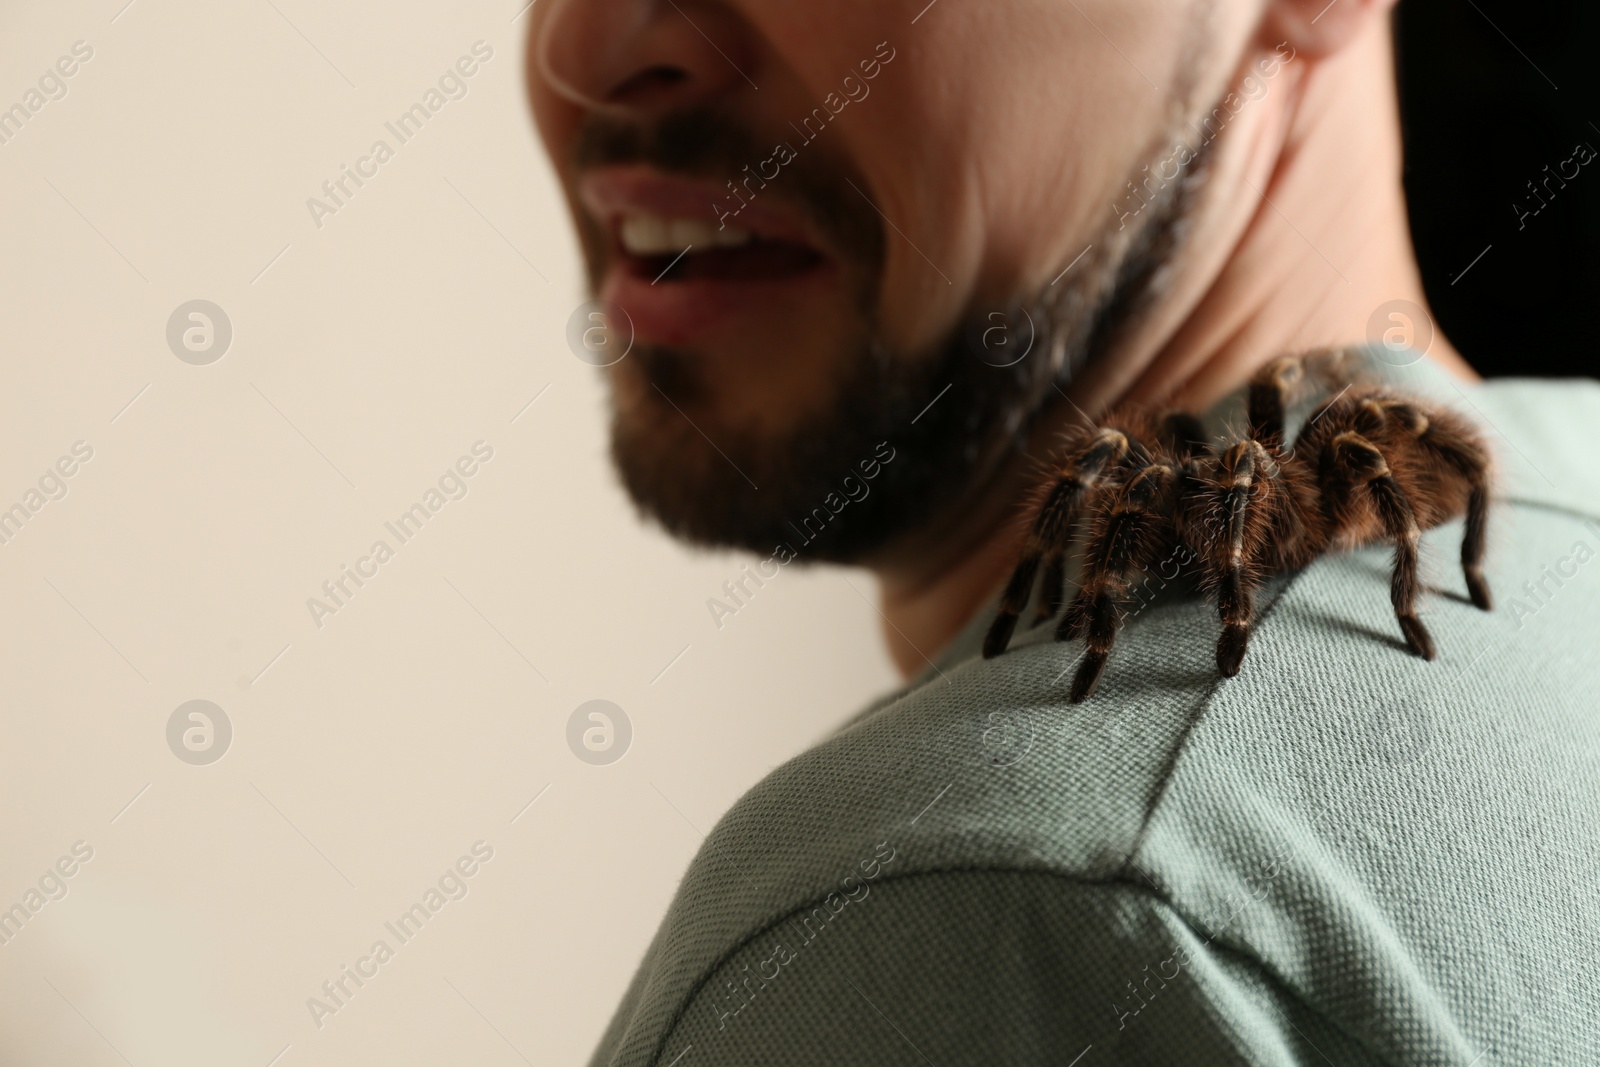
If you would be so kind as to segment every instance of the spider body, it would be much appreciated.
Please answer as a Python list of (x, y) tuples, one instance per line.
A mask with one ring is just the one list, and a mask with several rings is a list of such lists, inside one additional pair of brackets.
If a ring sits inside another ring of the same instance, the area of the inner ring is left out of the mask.
[(1285, 410), (1299, 390), (1338, 381), (1339, 357), (1319, 355), (1277, 359), (1253, 377), (1248, 392), (1248, 432), (1219, 447), (1207, 440), (1197, 418), (1182, 411), (1157, 416), (1131, 409), (1111, 412), (1100, 426), (1072, 435), (1044, 495), (984, 646), (986, 659), (1005, 651), (1042, 567), (1044, 585), (1034, 625), (1056, 616), (1064, 599), (1066, 557), (1081, 529), (1083, 546), (1080, 589), (1060, 618), (1057, 640), (1085, 639), (1087, 648), (1069, 694), (1075, 704), (1092, 694), (1109, 657), (1135, 582), (1176, 549), (1186, 549), (1199, 564), (1201, 588), (1216, 607), (1222, 629), (1215, 653), (1220, 673), (1229, 678), (1240, 671), (1250, 638), (1255, 592), (1270, 575), (1302, 568), (1325, 554), (1380, 542), (1395, 545), (1389, 598), (1409, 650), (1430, 661), (1436, 656), (1433, 640), (1415, 611), (1419, 595), (1418, 546), (1422, 532), (1465, 514), (1461, 562), (1470, 598), (1483, 611), (1492, 603), (1481, 569), (1489, 508), (1490, 463), (1482, 438), (1470, 423), (1450, 411), (1372, 384), (1351, 383), (1317, 406), (1292, 445), (1285, 439)]

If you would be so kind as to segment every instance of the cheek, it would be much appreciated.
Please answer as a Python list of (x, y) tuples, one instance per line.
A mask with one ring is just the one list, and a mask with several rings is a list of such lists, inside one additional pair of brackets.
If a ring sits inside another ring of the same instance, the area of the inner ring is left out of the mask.
[(897, 56), (873, 83), (873, 94), (845, 126), (852, 154), (872, 182), (874, 202), (891, 222), (883, 311), (890, 334), (901, 344), (930, 341), (951, 327), (964, 301), (1045, 283), (1111, 223), (1115, 193), (1166, 132), (1169, 92), (1152, 86), (1141, 69), (1162, 85), (1172, 84), (1185, 46), (1174, 17), (1148, 2), (1031, 2), (1006, 4), (977, 21), (957, 5), (932, 7), (916, 25), (914, 37), (902, 32)]

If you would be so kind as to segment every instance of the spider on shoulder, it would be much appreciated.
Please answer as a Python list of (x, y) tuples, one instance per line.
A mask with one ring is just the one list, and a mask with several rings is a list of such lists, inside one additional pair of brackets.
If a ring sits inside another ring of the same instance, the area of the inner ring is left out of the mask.
[[(1434, 642), (1417, 614), (1420, 533), (1465, 514), (1461, 559), (1470, 600), (1478, 609), (1491, 610), (1490, 592), (1482, 572), (1491, 485), (1490, 455), (1478, 431), (1465, 418), (1429, 402), (1347, 377), (1341, 352), (1277, 358), (1252, 377), (1248, 391), (1248, 430), (1241, 438), (1214, 445), (1193, 413), (1113, 409), (1097, 426), (1072, 433), (1043, 490), (1036, 516), (983, 647), (985, 659), (1005, 652), (1042, 568), (1044, 585), (1033, 626), (1055, 618), (1065, 600), (1066, 556), (1084, 526), (1080, 588), (1058, 623), (1056, 640), (1086, 639), (1087, 648), (1069, 695), (1074, 704), (1094, 693), (1114, 643), (1135, 580), (1182, 548), (1197, 562), (1201, 590), (1216, 606), (1222, 627), (1215, 654), (1220, 673), (1227, 678), (1239, 673), (1250, 638), (1254, 593), (1270, 575), (1302, 568), (1327, 553), (1388, 541), (1395, 546), (1389, 597), (1406, 644), (1418, 657), (1435, 658)], [(1296, 396), (1314, 387), (1329, 392), (1342, 382), (1344, 388), (1316, 407), (1291, 445), (1286, 442), (1286, 410)]]

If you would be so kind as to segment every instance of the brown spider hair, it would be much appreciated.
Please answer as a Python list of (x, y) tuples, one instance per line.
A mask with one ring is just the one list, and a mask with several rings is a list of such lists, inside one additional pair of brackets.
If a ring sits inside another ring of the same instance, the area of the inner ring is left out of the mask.
[[(1080, 589), (1057, 625), (1057, 640), (1086, 638), (1086, 651), (1070, 691), (1072, 703), (1092, 695), (1107, 662), (1135, 581), (1174, 548), (1190, 552), (1200, 563), (1202, 590), (1215, 603), (1222, 627), (1216, 650), (1218, 669), (1225, 678), (1238, 674), (1250, 640), (1254, 595), (1270, 575), (1302, 568), (1325, 554), (1387, 540), (1395, 546), (1389, 597), (1407, 646), (1426, 660), (1436, 657), (1434, 642), (1417, 614), (1420, 533), (1465, 514), (1461, 561), (1469, 597), (1482, 611), (1492, 609), (1483, 570), (1492, 470), (1483, 438), (1467, 420), (1447, 409), (1349, 376), (1343, 352), (1275, 359), (1252, 378), (1248, 393), (1248, 432), (1213, 446), (1192, 414), (1178, 411), (1155, 415), (1130, 408), (1112, 410), (1098, 426), (1071, 435), (1046, 489), (982, 650), (987, 659), (1006, 650), (1042, 566), (1044, 578), (1035, 625), (1055, 616), (1064, 600), (1065, 561), (1082, 524), (1083, 544)], [(1314, 384), (1327, 391), (1343, 379), (1344, 387), (1317, 406), (1293, 443), (1286, 448), (1286, 411), (1296, 395)]]

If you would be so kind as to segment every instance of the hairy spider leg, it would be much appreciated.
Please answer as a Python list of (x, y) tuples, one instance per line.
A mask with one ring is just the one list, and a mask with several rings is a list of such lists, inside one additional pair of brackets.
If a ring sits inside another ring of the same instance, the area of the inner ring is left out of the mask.
[(1420, 588), (1417, 550), (1421, 532), (1410, 500), (1395, 479), (1381, 449), (1356, 431), (1346, 431), (1336, 436), (1330, 444), (1333, 461), (1355, 481), (1364, 484), (1387, 534), (1395, 543), (1395, 553), (1391, 583), (1391, 600), (1398, 621), (1409, 647), (1422, 658), (1432, 660), (1436, 655), (1432, 638), (1416, 613), (1416, 602)]
[(1084, 559), (1083, 589), (1061, 625), (1062, 630), (1083, 627), (1088, 647), (1068, 695), (1071, 703), (1080, 703), (1094, 692), (1121, 624), (1120, 604), (1127, 596), (1131, 574), (1148, 565), (1153, 540), (1171, 527), (1178, 472), (1170, 463), (1153, 462), (1136, 473), (1119, 492), (1100, 522)]
[[(1169, 455), (1178, 463), (1188, 467), (1211, 453), (1210, 443), (1200, 419), (1188, 412), (1176, 410), (1163, 415), (1154, 434), (1161, 454)], [(1036, 627), (1059, 614), (1064, 599), (1066, 554), (1064, 550), (1050, 555), (1044, 581), (1043, 593), (1031, 627)], [(1144, 451), (1135, 440), (1128, 459), (1146, 463), (1155, 462), (1157, 457), (1140, 454)]]
[(1216, 649), (1217, 668), (1225, 678), (1238, 674), (1251, 637), (1255, 593), (1263, 578), (1259, 558), (1272, 544), (1262, 531), (1284, 527), (1283, 511), (1297, 509), (1291, 497), (1274, 484), (1281, 471), (1261, 441), (1250, 439), (1233, 444), (1219, 459), (1213, 492), (1225, 516), (1224, 536), (1216, 542), (1207, 555), (1212, 568), (1218, 614), (1223, 627)]
[(1117, 429), (1102, 429), (1063, 463), (1056, 481), (1045, 498), (1015, 569), (1001, 597), (999, 611), (985, 639), (983, 650), (984, 659), (1002, 654), (1009, 644), (1019, 617), (1029, 598), (1041, 562), (1049, 558), (1048, 574), (1060, 573), (1053, 560), (1063, 555), (1070, 545), (1075, 520), (1084, 499), (1107, 473), (1129, 455), (1130, 443), (1128, 437)]
[(1164, 415), (1157, 432), (1158, 442), (1180, 462), (1212, 453), (1211, 444), (1200, 420), (1191, 413), (1179, 410)]
[(1473, 440), (1469, 431), (1448, 414), (1436, 414), (1431, 418), (1417, 407), (1402, 400), (1382, 400), (1384, 412), (1405, 428), (1417, 442), (1455, 470), (1469, 484), (1460, 559), (1471, 602), (1482, 611), (1492, 610), (1492, 598), (1482, 570), (1490, 504), (1490, 463), (1482, 447)]
[(1286, 431), (1286, 412), (1291, 391), (1302, 382), (1305, 374), (1304, 360), (1297, 356), (1276, 358), (1251, 377), (1248, 389), (1248, 410), (1249, 436), (1271, 449), (1278, 450), (1282, 448)]

